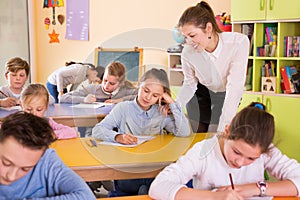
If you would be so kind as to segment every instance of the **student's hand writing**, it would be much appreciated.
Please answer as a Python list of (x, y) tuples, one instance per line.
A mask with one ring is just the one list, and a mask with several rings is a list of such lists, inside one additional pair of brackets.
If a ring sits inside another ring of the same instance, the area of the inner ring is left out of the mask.
[(2, 99), (1, 103), (1, 107), (10, 107), (15, 106), (19, 103), (18, 99), (12, 97), (8, 97), (4, 99)]
[(111, 103), (116, 104), (123, 101), (123, 99), (121, 98), (117, 99), (108, 99), (104, 102), (107, 103)]
[(227, 191), (217, 192), (212, 192), (214, 193), (213, 195), (213, 199), (232, 200), (244, 200), (245, 198), (239, 194), (239, 193), (234, 190), (225, 190)]
[(96, 102), (96, 98), (94, 94), (88, 94), (84, 99), (84, 103), (91, 103)]
[(136, 144), (137, 142), (137, 138), (133, 135), (131, 133), (127, 133), (125, 134), (120, 134), (116, 135), (115, 140), (117, 142), (123, 144)]

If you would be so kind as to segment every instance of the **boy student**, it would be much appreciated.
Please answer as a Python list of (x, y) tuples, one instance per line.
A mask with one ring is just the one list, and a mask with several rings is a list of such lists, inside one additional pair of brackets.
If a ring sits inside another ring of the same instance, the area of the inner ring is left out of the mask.
[(19, 102), (19, 98), (20, 98), (23, 87), (28, 78), (30, 70), (30, 67), (28, 63), (24, 60), (18, 57), (14, 57), (16, 58), (11, 58), (6, 64), (5, 69), (6, 67), (5, 76), (8, 81), (8, 85), (0, 87), (0, 107), (10, 107), (15, 106), (20, 103)]
[(4, 119), (0, 131), (0, 199), (50, 199), (66, 199), (91, 200), (95, 198), (92, 192), (79, 176), (64, 164), (53, 149), (47, 148), (55, 139), (52, 128), (50, 126), (47, 119), (41, 118), (29, 113), (19, 111), (5, 118)]
[(124, 100), (131, 100), (135, 98), (137, 93), (137, 89), (128, 81), (126, 79), (126, 69), (125, 65), (120, 62), (113, 62), (107, 65), (104, 72), (102, 83), (100, 85), (96, 85), (92, 84), (85, 87), (82, 87), (77, 90), (64, 94), (60, 99), (60, 103), (92, 103), (97, 101), (111, 103), (116, 103), (120, 102)]
[[(151, 198), (167, 200), (172, 199), (190, 200), (193, 199), (220, 199), (239, 200), (254, 196), (300, 196), (300, 164), (295, 160), (289, 158), (281, 153), (281, 151), (272, 144), (274, 137), (274, 120), (273, 116), (265, 111), (265, 106), (260, 103), (254, 102), (236, 114), (229, 126), (226, 127), (224, 132), (197, 143), (183, 156), (174, 163), (164, 169), (155, 179), (150, 187), (149, 194)], [(270, 183), (264, 181), (264, 172), (265, 170), (278, 180)], [(193, 179), (193, 188), (188, 188), (184, 185), (191, 179)]]

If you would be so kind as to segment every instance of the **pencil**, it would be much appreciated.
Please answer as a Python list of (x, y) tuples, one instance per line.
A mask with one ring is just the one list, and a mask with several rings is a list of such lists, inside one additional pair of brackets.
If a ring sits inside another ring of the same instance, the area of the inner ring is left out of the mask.
[(232, 189), (234, 190), (234, 185), (231, 173), (229, 173), (229, 176), (231, 184)]
[(0, 90), (0, 93), (6, 97), (8, 97), (8, 95), (4, 93), (4, 92)]
[(84, 90), (88, 95), (89, 93), (89, 91), (83, 86), (85, 85), (81, 85)]
[(127, 122), (126, 121), (126, 125), (131, 134), (133, 134), (133, 133)]

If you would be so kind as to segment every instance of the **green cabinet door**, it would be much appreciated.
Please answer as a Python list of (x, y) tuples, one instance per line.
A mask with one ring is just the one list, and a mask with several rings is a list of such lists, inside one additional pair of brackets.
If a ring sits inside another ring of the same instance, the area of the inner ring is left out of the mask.
[(300, 163), (300, 128), (299, 124), (300, 120), (299, 118), (300, 108), (300, 98), (283, 96), (278, 96), (264, 95), (264, 103), (267, 107), (267, 111), (273, 115), (275, 120), (275, 137), (274, 144), (285, 154), (289, 157), (297, 159)]
[(267, 0), (267, 4), (266, 6), (267, 10), (266, 14), (267, 13), (266, 19), (271, 20), (277, 20), (284, 19), (282, 20), (295, 19), (300, 19), (300, 1), (298, 0), (287, 0), (289, 1), (283, 0)]
[(266, 18), (266, 1), (268, 0), (231, 0), (231, 19), (233, 22), (238, 21), (258, 20), (265, 20)]

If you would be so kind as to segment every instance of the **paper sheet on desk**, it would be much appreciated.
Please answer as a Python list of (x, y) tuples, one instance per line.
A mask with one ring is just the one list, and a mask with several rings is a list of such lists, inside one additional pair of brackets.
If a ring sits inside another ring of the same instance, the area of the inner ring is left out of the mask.
[(79, 108), (95, 108), (93, 109), (99, 108), (110, 105), (112, 105), (112, 103), (111, 103), (96, 102), (92, 103), (82, 103), (73, 105), (70, 107)]
[(255, 197), (249, 197), (245, 199), (248, 200), (272, 200), (273, 198), (273, 196), (261, 196), (263, 197), (257, 196), (253, 196)]
[(147, 141), (151, 140), (155, 138), (155, 136), (136, 136), (135, 134), (136, 139), (137, 137), (138, 142), (135, 144), (127, 145), (115, 142), (110, 142), (102, 141), (104, 142), (99, 142), (99, 144), (106, 145), (118, 146), (123, 147), (134, 147), (139, 145)]
[(21, 107), (19, 106), (14, 106), (10, 107), (0, 107), (1, 109), (5, 110), (10, 111), (14, 110), (19, 111), (21, 110)]

